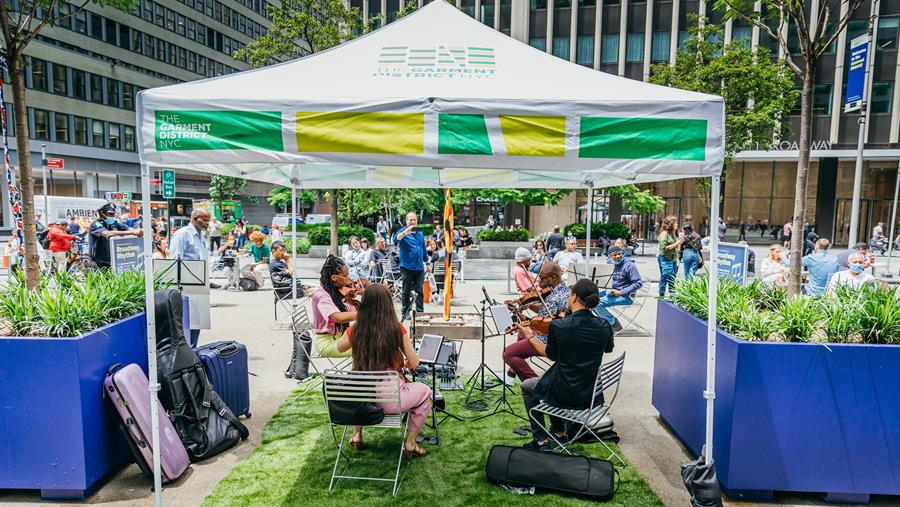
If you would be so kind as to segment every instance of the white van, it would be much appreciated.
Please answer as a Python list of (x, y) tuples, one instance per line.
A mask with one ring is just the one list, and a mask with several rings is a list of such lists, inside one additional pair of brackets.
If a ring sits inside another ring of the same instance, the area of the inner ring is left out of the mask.
[(305, 218), (307, 224), (313, 225), (318, 224), (331, 224), (331, 214), (307, 214)]
[[(44, 223), (54, 222), (71, 216), (80, 222), (84, 221), (89, 222), (98, 218), (98, 214), (97, 210), (109, 202), (104, 199), (77, 197), (51, 196), (47, 196), (47, 204), (49, 211), (44, 210), (44, 196), (40, 195), (34, 195), (34, 202), (36, 213), (42, 213)], [(126, 210), (119, 208), (117, 216)]]
[[(277, 213), (273, 218), (270, 225), (278, 225), (286, 228), (291, 222), (292, 215), (288, 213)], [(303, 219), (298, 215), (296, 220), (298, 224), (304, 223)]]

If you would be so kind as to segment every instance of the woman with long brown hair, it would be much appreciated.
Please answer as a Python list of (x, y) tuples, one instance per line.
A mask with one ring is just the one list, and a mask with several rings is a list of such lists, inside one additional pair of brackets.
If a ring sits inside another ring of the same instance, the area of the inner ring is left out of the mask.
[(665, 297), (667, 288), (671, 288), (678, 271), (678, 249), (684, 241), (684, 237), (677, 237), (677, 217), (670, 215), (665, 218), (661, 223), (658, 238), (659, 253), (657, 258), (660, 270), (659, 297), (661, 298)]
[[(404, 366), (412, 372), (418, 366), (419, 359), (411, 343), (409, 335), (398, 319), (394, 307), (391, 293), (384, 284), (370, 284), (363, 293), (355, 323), (337, 343), (337, 347), (340, 352), (352, 350), (353, 369), (357, 371), (397, 371), (401, 378), (400, 403), (379, 403), (386, 413), (394, 414), (409, 410), (408, 432), (403, 454), (407, 457), (425, 456), (425, 451), (416, 444), (416, 439), (430, 410), (430, 389), (424, 383), (407, 381), (402, 372)], [(362, 450), (362, 427), (356, 427), (349, 443), (358, 450)]]

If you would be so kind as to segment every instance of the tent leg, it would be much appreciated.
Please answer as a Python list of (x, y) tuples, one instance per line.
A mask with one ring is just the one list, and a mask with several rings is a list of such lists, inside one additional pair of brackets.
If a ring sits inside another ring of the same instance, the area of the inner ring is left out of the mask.
[(142, 208), (141, 216), (144, 244), (145, 302), (145, 312), (147, 327), (148, 349), (148, 369), (150, 400), (154, 487), (154, 506), (162, 507), (162, 490), (160, 460), (160, 443), (158, 397), (159, 386), (157, 374), (157, 349), (155, 329), (154, 274), (152, 257), (153, 247), (153, 240), (151, 198), (150, 184), (151, 170), (149, 164), (143, 163), (141, 180)]
[[(709, 292), (708, 297), (709, 302), (708, 311), (707, 338), (707, 372), (706, 389), (703, 393), (707, 403), (706, 410), (706, 424), (704, 454), (705, 461), (709, 463), (713, 456), (713, 433), (715, 386), (716, 352), (717, 300), (718, 272), (717, 274), (718, 236), (714, 231), (710, 236), (710, 258), (707, 263), (709, 280), (708, 287)], [(710, 225), (711, 230), (715, 231), (719, 220), (719, 206), (721, 186), (719, 176), (713, 176), (711, 192)]]
[(590, 264), (590, 252), (591, 230), (593, 203), (593, 183), (590, 183), (588, 187), (587, 200), (587, 218), (586, 237), (585, 260), (586, 264)]
[[(293, 273), (293, 267), (296, 257), (297, 239), (298, 237), (297, 232), (296, 195), (297, 179), (292, 177), (291, 185), (291, 222), (292, 244), (290, 264), (289, 268), (291, 269), (292, 277), (291, 276), (292, 292), (292, 311), (296, 305), (297, 297), (295, 276)], [(293, 168), (292, 170), (292, 175), (293, 177)]]

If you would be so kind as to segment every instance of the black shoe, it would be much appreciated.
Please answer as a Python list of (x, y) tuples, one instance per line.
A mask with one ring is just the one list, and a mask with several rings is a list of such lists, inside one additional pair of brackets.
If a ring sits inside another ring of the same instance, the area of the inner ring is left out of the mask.
[(619, 319), (616, 319), (611, 326), (614, 333), (617, 333), (623, 330), (623, 327), (618, 320)]
[(533, 450), (542, 451), (546, 450), (548, 446), (546, 444), (542, 444), (535, 440), (532, 440), (522, 445), (522, 448)]
[(220, 289), (221, 287), (221, 285), (214, 283), (210, 282), (209, 287), (211, 289)]
[(532, 432), (531, 427), (527, 425), (524, 425), (514, 430), (513, 429), (513, 433), (521, 436), (528, 436), (528, 434)]

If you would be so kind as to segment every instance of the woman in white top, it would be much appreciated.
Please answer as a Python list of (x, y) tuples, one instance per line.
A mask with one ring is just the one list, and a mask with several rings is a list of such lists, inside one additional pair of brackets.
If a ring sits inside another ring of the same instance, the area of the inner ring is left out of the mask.
[(351, 236), (348, 242), (350, 247), (344, 256), (344, 261), (347, 265), (349, 269), (349, 276), (351, 279), (361, 281), (364, 285), (369, 283), (369, 252), (362, 249), (359, 239), (355, 236)]
[(761, 279), (764, 283), (776, 285), (786, 285), (787, 263), (783, 256), (782, 246), (773, 243), (769, 248), (769, 254), (762, 262), (760, 272)]
[(854, 252), (849, 256), (848, 261), (849, 269), (837, 272), (831, 277), (826, 290), (826, 295), (834, 295), (838, 286), (845, 285), (855, 289), (866, 283), (874, 283), (875, 278), (870, 274), (865, 272), (865, 263), (866, 259), (865, 255), (859, 252)]
[(166, 238), (160, 238), (154, 241), (153, 246), (154, 246), (152, 256), (153, 259), (164, 259), (168, 258), (169, 251), (168, 250), (168, 244)]

